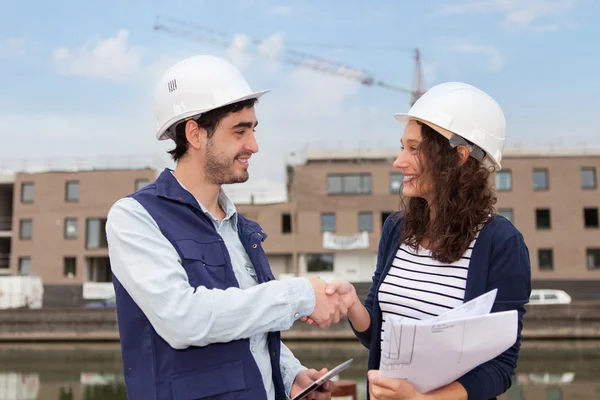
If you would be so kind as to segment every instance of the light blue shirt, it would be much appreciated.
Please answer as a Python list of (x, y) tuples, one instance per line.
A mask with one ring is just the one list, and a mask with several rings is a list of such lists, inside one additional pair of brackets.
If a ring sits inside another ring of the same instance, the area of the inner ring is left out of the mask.
[[(227, 246), (234, 272), (240, 287), (223, 290), (191, 287), (177, 251), (162, 234), (158, 226), (147, 211), (134, 198), (124, 198), (117, 201), (108, 214), (106, 229), (112, 272), (147, 317), (158, 334), (174, 348), (182, 349), (192, 346), (205, 346), (209, 344), (249, 338), (250, 348), (262, 376), (268, 399), (274, 400), (275, 396), (267, 338), (267, 331), (288, 330), (299, 317), (312, 314), (315, 304), (315, 296), (310, 282), (305, 278), (294, 278), (283, 281), (272, 281), (258, 285), (254, 268), (239, 238), (237, 231), (237, 213), (235, 207), (222, 190), (219, 196), (219, 203), (227, 216), (220, 222), (199, 202), (201, 208), (211, 220)], [(288, 397), (297, 373), (305, 369), (285, 345), (281, 343), (281, 370)]]

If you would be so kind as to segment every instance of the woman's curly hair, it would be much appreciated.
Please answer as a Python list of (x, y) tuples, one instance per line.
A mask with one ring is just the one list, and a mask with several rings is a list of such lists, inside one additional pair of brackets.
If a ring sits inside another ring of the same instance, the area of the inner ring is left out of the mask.
[[(430, 205), (425, 199), (417, 197), (407, 198), (401, 195), (401, 207), (403, 219), (401, 234), (401, 242), (416, 250), (425, 238), (429, 241), (428, 247), (434, 259), (447, 263), (453, 263), (462, 257), (480, 228), (495, 211), (496, 196), (490, 181), (491, 170), (470, 156), (462, 165), (460, 155), (457, 148), (452, 148), (446, 138), (427, 125), (421, 124), (422, 141), (417, 148), (421, 171), (417, 184), (426, 184), (433, 194)], [(433, 209), (433, 219), (429, 218)]]

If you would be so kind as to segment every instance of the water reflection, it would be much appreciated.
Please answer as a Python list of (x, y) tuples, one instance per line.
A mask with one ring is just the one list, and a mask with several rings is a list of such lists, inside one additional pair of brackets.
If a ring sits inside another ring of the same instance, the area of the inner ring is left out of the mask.
[[(5, 345), (0, 346), (0, 400), (127, 400), (123, 380), (119, 348), (117, 344), (43, 345)], [(520, 365), (511, 390), (499, 398), (502, 400), (600, 400), (600, 342), (526, 342), (523, 347)], [(287, 344), (305, 365), (317, 368), (334, 366), (350, 358), (355, 360), (351, 368), (345, 371), (340, 378), (358, 381), (359, 399), (364, 400), (367, 350), (355, 342), (329, 343), (296, 342)]]

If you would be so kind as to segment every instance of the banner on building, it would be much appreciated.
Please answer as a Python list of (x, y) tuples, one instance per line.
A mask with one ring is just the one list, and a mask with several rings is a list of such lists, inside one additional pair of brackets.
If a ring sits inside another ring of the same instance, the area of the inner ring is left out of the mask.
[(323, 249), (345, 250), (364, 249), (369, 247), (369, 241), (368, 232), (362, 232), (356, 235), (346, 236), (336, 235), (330, 232), (323, 232)]

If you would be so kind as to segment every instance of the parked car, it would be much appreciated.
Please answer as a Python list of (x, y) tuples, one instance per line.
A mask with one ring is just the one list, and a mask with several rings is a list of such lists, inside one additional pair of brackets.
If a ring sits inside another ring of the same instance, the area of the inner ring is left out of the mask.
[(116, 297), (113, 296), (105, 300), (103, 300), (86, 304), (86, 308), (115, 308), (116, 306)]
[(563, 290), (553, 289), (535, 289), (531, 291), (530, 300), (530, 304), (570, 304), (572, 300), (569, 294)]

